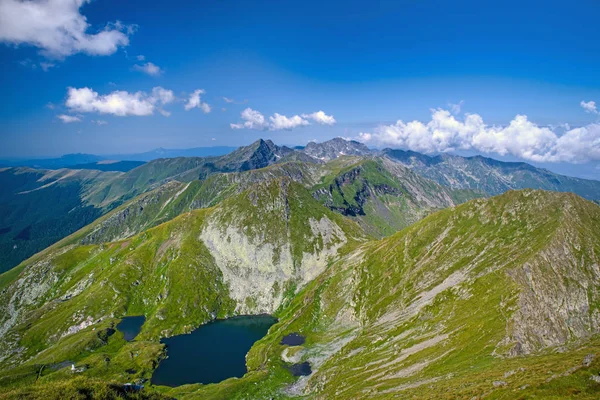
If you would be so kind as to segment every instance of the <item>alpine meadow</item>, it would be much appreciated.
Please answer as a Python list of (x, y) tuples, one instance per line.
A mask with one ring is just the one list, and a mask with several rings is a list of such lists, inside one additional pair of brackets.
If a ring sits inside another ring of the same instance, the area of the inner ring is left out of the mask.
[(596, 28), (600, 5), (592, 1), (510, 1), (495, 5), (472, 1), (291, 2), (220, 0), (185, 2), (94, 0), (0, 0), (0, 61), (2, 65), (0, 135), (0, 400), (253, 399), (600, 399), (600, 108), (599, 42)]

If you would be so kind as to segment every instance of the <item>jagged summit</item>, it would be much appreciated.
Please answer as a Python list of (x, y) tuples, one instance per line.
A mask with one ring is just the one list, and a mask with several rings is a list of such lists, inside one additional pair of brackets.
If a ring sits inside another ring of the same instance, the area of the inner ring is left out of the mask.
[(347, 140), (339, 137), (321, 143), (313, 142), (309, 142), (302, 151), (311, 156), (324, 161), (328, 161), (344, 155), (350, 155), (363, 156), (371, 154), (371, 152), (365, 144), (352, 140)]
[(242, 147), (227, 155), (223, 156), (220, 162), (223, 164), (227, 164), (229, 169), (243, 171), (254, 169), (263, 168), (276, 162), (283, 157), (295, 151), (285, 146), (277, 146), (270, 140), (259, 139), (255, 142), (247, 146)]

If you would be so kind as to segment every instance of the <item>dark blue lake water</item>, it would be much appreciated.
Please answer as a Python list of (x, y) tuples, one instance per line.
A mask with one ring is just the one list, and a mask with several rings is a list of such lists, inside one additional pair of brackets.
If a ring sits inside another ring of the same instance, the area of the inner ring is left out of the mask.
[(170, 386), (176, 386), (193, 383), (216, 383), (231, 377), (242, 377), (246, 372), (245, 356), (254, 343), (266, 335), (270, 327), (277, 321), (274, 317), (264, 315), (262, 316), (243, 316), (220, 320), (201, 326), (190, 334), (176, 336), (161, 340), (166, 344), (168, 358), (160, 362), (151, 379), (152, 384)]
[(121, 321), (116, 327), (120, 332), (122, 332), (126, 341), (130, 341), (134, 339), (139, 333), (145, 321), (145, 316), (130, 316), (128, 317), (123, 317)]

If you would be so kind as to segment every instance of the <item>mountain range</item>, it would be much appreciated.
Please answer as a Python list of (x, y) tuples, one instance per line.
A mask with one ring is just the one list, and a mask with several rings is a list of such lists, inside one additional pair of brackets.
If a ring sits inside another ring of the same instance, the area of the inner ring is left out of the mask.
[[(306, 398), (325, 399), (386, 398), (597, 398), (600, 392), (600, 209), (600, 182), (561, 176), (523, 163), (506, 163), (481, 157), (429, 156), (398, 150), (371, 151), (359, 142), (336, 139), (293, 149), (262, 140), (220, 156), (155, 159), (126, 172), (69, 169), (43, 170), (19, 167), (0, 169), (2, 261), (0, 284), (0, 398), (61, 398), (92, 390), (112, 398), (130, 395), (120, 392), (121, 383), (148, 379), (168, 352), (159, 339), (186, 333), (217, 318), (268, 313), (279, 320), (246, 356), (248, 374), (216, 384), (174, 387), (152, 386), (131, 398)], [(129, 343), (115, 327), (123, 316), (143, 315), (147, 318), (138, 337)], [(310, 362), (311, 374), (298, 378), (289, 372), (290, 363)], [(295, 332), (307, 338), (304, 344), (290, 347), (281, 344), (282, 337)], [(85, 370), (75, 377), (69, 369), (71, 363)]]
[[(70, 169), (48, 170), (14, 167), (0, 169), (0, 184), (4, 189), (0, 201), (0, 271), (5, 271), (35, 253), (127, 202), (151, 201), (152, 191), (166, 184), (171, 184), (158, 190), (163, 195), (179, 183), (188, 185), (183, 197), (189, 201), (164, 219), (152, 216), (156, 223), (183, 211), (208, 206), (220, 200), (219, 193), (239, 191), (257, 180), (279, 175), (289, 175), (310, 189), (315, 197), (331, 209), (357, 220), (369, 233), (377, 237), (388, 235), (414, 222), (433, 210), (448, 207), (476, 197), (497, 195), (511, 189), (528, 188), (572, 192), (593, 201), (600, 200), (600, 182), (563, 176), (523, 163), (506, 163), (487, 158), (444, 155), (435, 157), (399, 150), (372, 151), (359, 142), (338, 138), (322, 143), (309, 143), (305, 148), (293, 149), (262, 140), (220, 156), (160, 158), (120, 172), (95, 169)], [(257, 173), (213, 177), (217, 184), (205, 180), (214, 175), (260, 170), (272, 166), (276, 167)], [(209, 183), (213, 198), (203, 199)], [(145, 221), (133, 223), (145, 227), (152, 225)], [(145, 200), (133, 198), (146, 193)], [(191, 193), (202, 187), (198, 195)]]

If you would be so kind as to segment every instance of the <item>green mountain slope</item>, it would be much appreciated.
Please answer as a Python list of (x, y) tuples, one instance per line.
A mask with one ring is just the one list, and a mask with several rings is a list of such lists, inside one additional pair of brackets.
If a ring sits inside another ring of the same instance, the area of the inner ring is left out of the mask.
[(21, 261), (93, 221), (102, 215), (102, 211), (82, 199), (85, 194), (120, 175), (118, 172), (104, 172), (88, 170), (70, 170), (66, 169), (51, 171), (37, 170), (26, 168), (8, 168), (0, 170), (0, 241), (0, 273), (16, 265)]
[(349, 164), (345, 159), (339, 159), (328, 164), (328, 172), (312, 190), (316, 198), (329, 208), (357, 220), (366, 231), (377, 237), (387, 236), (421, 219), (430, 212), (455, 205), (480, 195), (472, 191), (452, 190), (420, 176), (400, 165), (383, 158), (376, 157), (367, 159), (357, 158), (355, 162)]
[[(117, 382), (149, 376), (164, 351), (157, 338), (188, 331), (213, 318), (237, 314), (273, 312), (280, 320), (247, 354), (248, 375), (213, 385), (188, 385), (177, 388), (147, 388), (177, 398), (383, 398), (571, 398), (598, 398), (600, 384), (591, 379), (600, 368), (600, 299), (600, 207), (574, 195), (528, 190), (508, 193), (442, 210), (387, 238), (366, 243), (357, 224), (319, 204), (303, 186), (282, 178), (256, 184), (212, 208), (190, 212), (126, 240), (98, 245), (67, 245), (47, 250), (8, 274), (0, 275), (1, 345), (0, 392), (18, 393), (70, 381), (73, 375), (63, 368), (39, 368), (69, 360), (88, 367), (82, 377)], [(147, 321), (138, 340), (128, 343), (112, 328), (121, 315), (146, 314)], [(308, 377), (294, 378), (287, 369), (290, 362), (310, 361), (313, 373)], [(306, 344), (292, 348), (279, 344), (283, 336), (294, 331), (306, 336)]]
[[(331, 258), (348, 251), (366, 238), (358, 226), (322, 206), (300, 185), (284, 178), (259, 184), (223, 202), (217, 207), (190, 212), (126, 240), (98, 245), (77, 245), (75, 240), (66, 240), (0, 277), (0, 334), (3, 338), (0, 348), (0, 387), (34, 382), (42, 365), (54, 365), (67, 360), (88, 365), (87, 377), (99, 376), (111, 380), (129, 380), (134, 378), (124, 371), (134, 369), (137, 377), (148, 377), (163, 352), (158, 338), (186, 332), (215, 318), (241, 314), (272, 313), (289, 302), (296, 292), (325, 270)], [(145, 314), (147, 320), (137, 342), (126, 343), (113, 327), (121, 316)], [(56, 371), (52, 367), (47, 370), (49, 382), (69, 376), (67, 369)], [(132, 350), (141, 355), (132, 360), (128, 355)]]
[[(185, 158), (157, 159), (130, 170), (126, 173), (68, 169), (54, 170), (36, 170), (28, 168), (0, 168), (0, 185), (3, 189), (0, 196), (0, 272), (6, 271), (28, 257), (72, 233), (122, 204), (142, 194), (174, 181), (187, 183), (205, 179), (216, 173), (246, 171), (274, 164), (294, 153), (291, 149), (277, 146), (270, 141), (261, 140), (223, 156), (201, 158), (195, 157)], [(170, 213), (170, 218), (153, 218), (156, 222), (165, 221), (179, 214), (183, 208), (176, 213)], [(155, 225), (142, 220), (141, 229)]]
[(600, 208), (573, 195), (531, 191), (512, 192), (487, 200), (476, 200), (453, 209), (443, 210), (388, 238), (366, 244), (341, 260), (309, 286), (280, 317), (280, 322), (253, 351), (252, 356), (272, 360), (265, 368), (276, 369), (283, 366), (289, 350), (278, 344), (281, 337), (289, 332), (299, 332), (307, 336), (306, 345), (292, 350), (298, 360), (312, 362), (313, 375), (285, 385), (284, 393), (322, 399), (339, 398), (529, 398), (535, 395), (567, 398), (578, 392), (582, 398), (596, 398), (600, 392), (600, 385), (589, 378), (600, 371), (597, 355), (600, 348), (600, 272)]
[(99, 243), (123, 239), (134, 235), (148, 228), (169, 220), (184, 212), (212, 206), (247, 189), (252, 185), (278, 178), (286, 178), (301, 184), (311, 192), (315, 198), (332, 210), (356, 220), (368, 233), (379, 237), (391, 234), (422, 218), (430, 212), (463, 202), (479, 195), (473, 191), (448, 189), (420, 176), (401, 166), (386, 159), (376, 158), (346, 157), (324, 164), (297, 162), (281, 162), (267, 167), (243, 172), (213, 174), (204, 180), (196, 180), (184, 184), (177, 181), (171, 181), (126, 203), (88, 226), (84, 237), (79, 239), (86, 243)]

